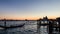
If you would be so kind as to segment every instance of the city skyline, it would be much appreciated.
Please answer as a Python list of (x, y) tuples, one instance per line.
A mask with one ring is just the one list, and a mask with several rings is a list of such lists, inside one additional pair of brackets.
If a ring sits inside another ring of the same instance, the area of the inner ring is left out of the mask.
[(22, 19), (30, 19), (35, 20), (43, 17), (46, 16), (49, 18), (53, 18), (53, 19), (57, 17), (60, 17), (60, 0), (0, 0), (0, 19), (5, 19), (3, 18), (10, 19), (19, 19), (17, 20)]

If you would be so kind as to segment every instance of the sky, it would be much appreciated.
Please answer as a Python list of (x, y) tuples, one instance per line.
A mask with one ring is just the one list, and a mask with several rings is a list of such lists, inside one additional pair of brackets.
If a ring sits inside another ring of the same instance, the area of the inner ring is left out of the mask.
[(60, 17), (60, 0), (0, 0), (0, 19), (6, 18), (7, 19), (36, 19), (41, 18), (45, 16), (49, 16), (47, 17), (52, 18)]

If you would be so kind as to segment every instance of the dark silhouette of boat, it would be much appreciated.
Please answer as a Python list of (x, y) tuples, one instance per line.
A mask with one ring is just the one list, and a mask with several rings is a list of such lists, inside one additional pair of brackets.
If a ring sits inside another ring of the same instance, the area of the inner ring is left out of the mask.
[(5, 29), (9, 28), (13, 28), (22, 27), (26, 24), (25, 23), (18, 25), (14, 25), (6, 26), (6, 21), (7, 21), (4, 17), (4, 26), (0, 25), (1, 28), (5, 28)]
[(14, 26), (15, 25), (8, 26), (4, 26), (0, 25), (1, 28), (6, 28), (4, 29), (11, 28), (23, 27), (25, 24), (26, 23), (22, 24)]

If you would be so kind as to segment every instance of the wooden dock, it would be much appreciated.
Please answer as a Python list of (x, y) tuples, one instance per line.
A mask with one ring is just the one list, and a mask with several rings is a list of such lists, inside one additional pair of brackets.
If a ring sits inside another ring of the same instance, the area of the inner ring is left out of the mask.
[[(59, 28), (59, 33), (60, 31), (60, 18), (52, 19), (48, 19), (47, 16), (46, 17), (42, 17), (44, 18), (42, 19), (37, 20), (38, 24), (37, 22), (37, 29), (39, 29), (41, 25), (42, 26), (48, 26), (49, 32), (49, 34), (52, 34), (53, 28), (57, 28), (55, 29)], [(58, 24), (57, 25), (57, 23), (58, 23)]]

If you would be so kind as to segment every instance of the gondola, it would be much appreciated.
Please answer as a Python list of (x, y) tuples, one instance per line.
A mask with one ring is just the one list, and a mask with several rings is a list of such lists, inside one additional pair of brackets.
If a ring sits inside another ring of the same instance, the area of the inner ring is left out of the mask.
[(4, 29), (11, 28), (23, 27), (25, 24), (26, 23), (15, 26), (14, 25), (8, 26), (4, 26), (0, 25), (1, 28), (6, 28)]

